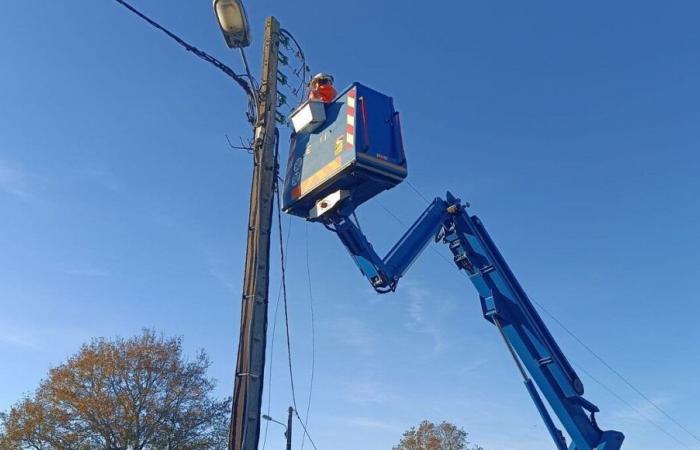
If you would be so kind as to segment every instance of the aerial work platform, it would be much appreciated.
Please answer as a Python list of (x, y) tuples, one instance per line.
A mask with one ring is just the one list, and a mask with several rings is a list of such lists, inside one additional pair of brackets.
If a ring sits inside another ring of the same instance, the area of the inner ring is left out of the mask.
[[(559, 346), (479, 218), (466, 212), (468, 205), (448, 192), (444, 198), (435, 198), (386, 255), (381, 258), (360, 228), (355, 212), (360, 204), (403, 181), (407, 174), (399, 121), (391, 98), (355, 82), (328, 104), (312, 100), (303, 104), (293, 113), (291, 119), (296, 132), (292, 137), (285, 182), (283, 207), (286, 212), (320, 223), (336, 234), (361, 272), (376, 292), (383, 294), (395, 291), (400, 280), (426, 247), (434, 242), (446, 244), (458, 269), (465, 272), (478, 295), (484, 318), (496, 327), (516, 365), (526, 388), (557, 450), (620, 450), (625, 437), (621, 432), (600, 429), (595, 415), (600, 409), (584, 397), (583, 383)], [(569, 443), (562, 430), (568, 432)]]
[(359, 83), (354, 83), (338, 95), (332, 103), (305, 103), (293, 114), (293, 118), (303, 116), (304, 124), (299, 126), (302, 130), (292, 135), (283, 196), (283, 208), (285, 212), (313, 220), (317, 218), (319, 202), (331, 194), (348, 198), (356, 206), (401, 182), (407, 176), (407, 168), (402, 141), (399, 115), (394, 108), (392, 98), (371, 89)]

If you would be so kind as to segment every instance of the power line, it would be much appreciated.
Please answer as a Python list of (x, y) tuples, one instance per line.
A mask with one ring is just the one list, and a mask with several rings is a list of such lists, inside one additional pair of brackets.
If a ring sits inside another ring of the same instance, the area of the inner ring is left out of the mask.
[[(278, 180), (275, 177), (275, 184), (277, 212), (279, 233), (279, 237), (281, 261), (282, 286), (282, 290), (285, 318), (285, 322), (286, 340), (288, 356), (288, 364), (290, 379), (290, 383), (295, 416), (296, 416), (304, 431), (304, 436), (307, 437), (314, 450), (318, 450), (314, 442), (309, 433), (306, 425), (299, 415), (296, 399), (292, 359), (290, 332), (286, 284), (286, 274), (285, 255), (282, 236), (281, 217), (281, 200)], [(307, 410), (307, 418), (308, 416), (308, 408)]]
[[(274, 358), (275, 341), (278, 313), (281, 299), (282, 289), (282, 282), (280, 278), (280, 284), (278, 288), (278, 292), (273, 319), (273, 323), (271, 335), (271, 344), (270, 349), (268, 377), (268, 388), (267, 395), (268, 393), (267, 415), (269, 416), (271, 412), (272, 388), (272, 378)], [(291, 225), (292, 217), (289, 216), (287, 227), (287, 234), (285, 240), (285, 252), (287, 251), (291, 235), (292, 226)], [(263, 450), (266, 448), (267, 439), (270, 421), (266, 421), (263, 439)], [(287, 261), (285, 258), (284, 264), (286, 268)]]
[[(408, 227), (408, 224), (400, 218), (381, 202), (375, 199), (378, 205), (383, 209), (392, 217), (400, 224), (405, 227)], [(442, 253), (437, 250), (433, 242), (429, 247), (433, 252), (452, 267), (453, 267), (454, 262)]]
[(610, 388), (601, 381), (595, 377), (588, 371), (580, 365), (573, 362), (577, 369), (581, 371), (610, 394), (629, 408), (638, 415), (643, 418), (680, 445), (688, 449), (693, 450), (688, 445), (680, 440), (650, 418), (645, 415), (629, 402), (612, 389)]
[(248, 118), (251, 123), (254, 123), (256, 119), (256, 96), (249, 85), (242, 76), (238, 74), (231, 68), (216, 58), (188, 43), (181, 38), (141, 12), (124, 0), (114, 0), (120, 4), (155, 28), (163, 32), (186, 50), (194, 55), (216, 67), (236, 82), (247, 94), (249, 101), (249, 109)]
[(295, 414), (304, 431), (304, 436), (308, 437), (309, 441), (314, 449), (314, 450), (318, 450), (307, 429), (307, 428), (299, 415), (297, 410), (295, 408)]
[(410, 180), (406, 179), (407, 185), (421, 198), (427, 203), (430, 203), (430, 200), (425, 196), (412, 184)]
[[(316, 354), (315, 331), (314, 303), (310, 265), (309, 239), (308, 222), (306, 224), (306, 264), (308, 287), (311, 325), (312, 351), (310, 380), (309, 385), (309, 391), (305, 419), (305, 426), (308, 426), (312, 397), (315, 373), (315, 358)], [(303, 450), (306, 436), (305, 433), (302, 438), (301, 449)]]
[(553, 320), (568, 334), (575, 340), (609, 370), (621, 380), (631, 389), (644, 399), (653, 407), (662, 414), (669, 420), (697, 441), (700, 442), (700, 438), (695, 434), (689, 430), (663, 409), (656, 403), (635, 386), (625, 377), (592, 349), (541, 304), (534, 299), (531, 300)]
[[(558, 325), (581, 345), (609, 370), (612, 372), (634, 391), (677, 426), (692, 437), (700, 442), (700, 439), (654, 402), (637, 388), (626, 378), (615, 369), (587, 345), (557, 318), (542, 305), (534, 299), (531, 299), (537, 306), (558, 324)], [(378, 203), (381, 207), (400, 224), (406, 226), (404, 222), (386, 206), (379, 202)], [(667, 435), (671, 437), (677, 442), (689, 449), (686, 444), (676, 438), (665, 429), (654, 422), (652, 422), (656, 427), (660, 429)], [(427, 201), (427, 198), (414, 186), (409, 183), (413, 191), (421, 198)], [(431, 246), (431, 247), (441, 258), (452, 266), (453, 263), (446, 257)], [(584, 370), (594, 381), (602, 386), (609, 392), (614, 392), (598, 380), (592, 377), (588, 372)], [(631, 404), (621, 399), (618, 394), (613, 394), (619, 399), (632, 408), (635, 413), (639, 413)], [(640, 414), (641, 417), (649, 419)]]
[[(287, 38), (293, 42), (296, 48), (296, 55), (301, 63), (301, 67), (293, 72), (298, 76), (299, 71), (301, 72), (300, 81), (300, 85), (292, 91), (294, 95), (301, 99), (305, 98), (307, 84), (307, 80), (310, 76), (309, 71), (309, 67), (303, 49), (292, 33), (283, 28), (279, 32), (286, 38)], [(288, 44), (283, 43), (287, 49), (291, 49)]]
[(285, 256), (282, 236), (281, 217), (281, 200), (278, 181), (275, 177), (277, 214), (278, 218), (279, 236), (281, 263), (282, 290), (284, 310), (286, 341), (288, 357), (288, 364), (292, 397), (294, 409), (297, 410), (297, 406), (293, 371), (291, 345), (289, 321), (288, 303), (287, 298), (286, 279)]

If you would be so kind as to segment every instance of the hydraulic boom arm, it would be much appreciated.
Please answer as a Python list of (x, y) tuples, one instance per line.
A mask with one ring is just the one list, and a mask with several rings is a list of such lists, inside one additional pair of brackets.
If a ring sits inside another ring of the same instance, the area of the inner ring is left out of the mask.
[[(465, 271), (479, 295), (484, 317), (496, 327), (504, 340), (523, 378), (527, 390), (535, 404), (558, 450), (620, 450), (625, 435), (616, 431), (602, 431), (596, 423), (595, 414), (599, 409), (583, 397), (584, 389), (582, 382), (552, 336), (478, 217), (469, 215), (459, 200), (448, 193), (445, 200), (436, 198), (385, 257), (380, 258), (352, 218), (355, 209), (349, 202), (319, 218), (328, 228), (336, 232), (358, 266), (378, 293), (395, 291), (399, 280), (432, 239), (447, 244), (459, 269)], [(569, 447), (563, 434), (554, 422), (542, 398), (543, 397), (571, 439)]]

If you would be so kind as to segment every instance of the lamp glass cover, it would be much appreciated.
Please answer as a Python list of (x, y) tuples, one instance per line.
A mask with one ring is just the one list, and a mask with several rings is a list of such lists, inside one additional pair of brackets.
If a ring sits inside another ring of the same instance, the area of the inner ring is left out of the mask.
[(238, 2), (234, 0), (220, 0), (216, 2), (216, 13), (222, 30), (228, 33), (244, 33), (246, 28), (244, 14)]

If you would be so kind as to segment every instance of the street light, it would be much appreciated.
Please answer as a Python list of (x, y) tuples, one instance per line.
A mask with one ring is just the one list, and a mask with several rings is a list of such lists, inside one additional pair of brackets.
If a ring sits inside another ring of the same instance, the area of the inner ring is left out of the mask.
[(270, 416), (268, 415), (262, 415), (262, 419), (276, 423), (286, 428), (285, 429), (287, 428), (285, 424), (281, 422), (276, 420)]
[(286, 439), (286, 450), (291, 450), (292, 436), (292, 420), (294, 409), (290, 406), (288, 409), (288, 421), (287, 425), (281, 422), (276, 420), (268, 415), (262, 415), (262, 419), (276, 423), (284, 427), (285, 431), (284, 435)]
[(229, 48), (241, 48), (249, 46), (251, 42), (249, 24), (245, 10), (240, 0), (214, 0), (213, 3), (214, 10), (221, 30)]

